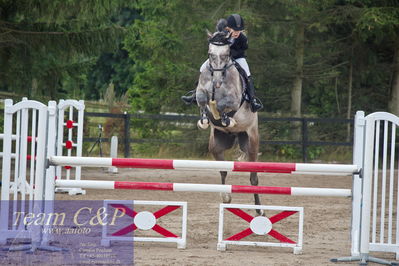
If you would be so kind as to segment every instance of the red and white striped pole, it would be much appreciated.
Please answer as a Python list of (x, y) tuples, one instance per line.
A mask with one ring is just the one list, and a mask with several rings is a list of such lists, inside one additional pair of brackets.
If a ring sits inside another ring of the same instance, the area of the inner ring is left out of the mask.
[(128, 158), (110, 158), (88, 157), (77, 157), (51, 156), (49, 160), (50, 165), (59, 165), (64, 166), (69, 165), (73, 166), (96, 167), (104, 167), (135, 168), (162, 169), (189, 170), (211, 170), (224, 171), (247, 172), (260, 172), (277, 173), (300, 174), (314, 174), (337, 175), (352, 175), (360, 170), (356, 165), (342, 164), (316, 164), (294, 163), (257, 162), (214, 161), (196, 160), (174, 160), (152, 159)]
[(83, 188), (86, 189), (118, 189), (141, 190), (157, 190), (183, 192), (214, 192), (237, 193), (277, 194), (281, 195), (304, 196), (320, 196), (343, 197), (351, 197), (351, 189), (316, 188), (294, 187), (278, 187), (256, 186), (230, 185), (206, 184), (174, 183), (161, 183), (145, 182), (111, 181), (81, 180), (55, 180), (56, 187)]

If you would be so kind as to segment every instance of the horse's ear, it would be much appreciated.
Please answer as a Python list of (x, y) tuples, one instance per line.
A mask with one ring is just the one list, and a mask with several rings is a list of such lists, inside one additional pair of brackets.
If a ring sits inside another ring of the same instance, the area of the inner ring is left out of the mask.
[(207, 28), (206, 31), (207, 34), (209, 40), (213, 35)]

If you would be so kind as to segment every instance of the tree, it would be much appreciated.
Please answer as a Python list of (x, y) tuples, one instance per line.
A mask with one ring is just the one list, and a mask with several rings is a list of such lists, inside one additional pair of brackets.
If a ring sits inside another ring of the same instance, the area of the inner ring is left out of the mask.
[(21, 92), (33, 98), (36, 94), (48, 95), (54, 98), (57, 94), (68, 94), (63, 88), (66, 83), (73, 87), (80, 87), (85, 81), (85, 71), (95, 63), (96, 56), (105, 51), (110, 51), (117, 48), (124, 29), (111, 20), (113, 14), (117, 14), (123, 6), (130, 5), (125, 1), (121, 0), (97, 1), (81, 1), (73, 0), (69, 1), (57, 0), (28, 0), (24, 1), (2, 0), (0, 4), (0, 59), (2, 63), (0, 67), (0, 88), (4, 90)]
[(341, 56), (343, 60), (347, 59), (348, 64), (346, 69), (342, 69), (341, 74), (342, 77), (347, 77), (347, 82), (343, 82), (348, 86), (346, 118), (351, 118), (353, 114), (353, 110), (359, 109), (371, 112), (375, 110), (393, 110), (387, 106), (390, 101), (391, 105), (396, 96), (390, 96), (390, 92), (394, 93), (393, 85), (395, 82), (391, 78), (395, 77), (394, 71), (395, 67), (394, 58), (395, 50), (398, 46), (396, 42), (398, 34), (398, 17), (399, 7), (397, 1), (353, 1), (339, 1), (334, 7), (336, 16), (331, 17), (331, 24), (334, 30), (334, 33), (340, 41), (340, 45), (344, 51)]
[(370, 1), (365, 4), (356, 25), (356, 30), (360, 37), (365, 42), (372, 43), (373, 46), (378, 45), (375, 49), (387, 59), (391, 61), (390, 68), (391, 79), (389, 81), (389, 96), (390, 96), (388, 108), (390, 112), (399, 115), (399, 7), (397, 1), (386, 0), (376, 2)]
[[(87, 81), (84, 85), (84, 91), (87, 99), (101, 99), (103, 95), (105, 95), (107, 89), (111, 83), (115, 90), (116, 96), (124, 95), (133, 82), (135, 73), (132, 69), (135, 62), (129, 57), (127, 50), (123, 49), (123, 44), (121, 43), (116, 51), (103, 53), (99, 56), (95, 64), (90, 69), (87, 74)], [(111, 20), (115, 22), (120, 26), (127, 27), (136, 19), (142, 19), (136, 10), (125, 8)]]
[(131, 58), (135, 63), (133, 71), (136, 72), (132, 86), (129, 89), (133, 110), (143, 110), (151, 112), (158, 112), (162, 110), (175, 110), (180, 106), (180, 110), (184, 109), (179, 96), (192, 87), (199, 74), (198, 69), (201, 61), (205, 60), (206, 42), (205, 30), (210, 25), (206, 18), (200, 19), (198, 15), (202, 14), (202, 3), (197, 3), (196, 12), (192, 12), (196, 1), (185, 1), (181, 0), (171, 1), (156, 1), (145, 0), (137, 2), (136, 8), (144, 19), (137, 19), (129, 29), (129, 33), (124, 43)]

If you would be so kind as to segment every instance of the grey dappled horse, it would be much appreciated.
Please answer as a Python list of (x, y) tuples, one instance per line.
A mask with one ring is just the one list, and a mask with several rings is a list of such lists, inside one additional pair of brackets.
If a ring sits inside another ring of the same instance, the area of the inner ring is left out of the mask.
[[(196, 91), (196, 99), (201, 111), (201, 118), (198, 122), (199, 128), (206, 129), (209, 125), (211, 126), (209, 143), (209, 150), (216, 160), (224, 161), (224, 154), (225, 150), (232, 148), (237, 139), (240, 148), (247, 156), (248, 161), (257, 161), (259, 145), (258, 124), (258, 114), (251, 111), (249, 103), (244, 100), (244, 87), (239, 73), (230, 56), (230, 48), (227, 41), (229, 36), (223, 32), (217, 32), (212, 35), (208, 33), (209, 41), (209, 64), (206, 69), (200, 75), (198, 85)], [(250, 179), (251, 185), (258, 185), (258, 178), (256, 172), (250, 172)], [(231, 195), (225, 192), (222, 196), (225, 203), (231, 202)], [(221, 183), (225, 184), (227, 173), (226, 171), (221, 171)], [(260, 205), (259, 194), (254, 194), (255, 204)], [(257, 213), (261, 213), (259, 209)]]

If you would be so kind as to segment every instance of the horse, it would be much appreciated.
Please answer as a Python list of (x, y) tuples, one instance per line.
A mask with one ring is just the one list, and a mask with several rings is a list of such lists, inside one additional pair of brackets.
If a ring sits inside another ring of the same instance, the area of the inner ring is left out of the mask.
[[(244, 82), (230, 55), (229, 37), (228, 33), (218, 31), (213, 34), (208, 33), (209, 48), (208, 52), (209, 58), (209, 62), (206, 69), (200, 75), (196, 91), (196, 97), (197, 103), (200, 109), (201, 117), (197, 124), (200, 129), (207, 129), (210, 125), (209, 151), (213, 156), (215, 160), (224, 161), (224, 152), (233, 147), (237, 141), (241, 151), (246, 155), (248, 161), (257, 161), (259, 148), (258, 118), (258, 114), (251, 111), (249, 102), (245, 101), (245, 92)], [(256, 172), (250, 172), (250, 183), (255, 186), (258, 185), (258, 177)], [(228, 193), (222, 193), (222, 199), (224, 203), (231, 203), (231, 195)], [(225, 184), (227, 175), (227, 171), (220, 171), (221, 179), (221, 183)], [(260, 205), (260, 199), (258, 194), (254, 194), (254, 200), (256, 205)], [(257, 210), (257, 214), (262, 214), (261, 210)]]

